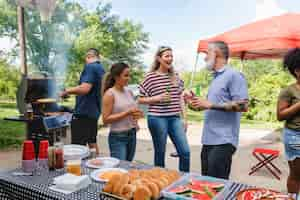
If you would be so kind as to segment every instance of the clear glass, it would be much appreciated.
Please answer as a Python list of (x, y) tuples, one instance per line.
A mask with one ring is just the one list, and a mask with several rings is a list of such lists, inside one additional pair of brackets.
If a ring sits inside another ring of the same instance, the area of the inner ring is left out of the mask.
[(63, 147), (63, 143), (59, 142), (54, 144), (55, 148), (55, 169), (63, 169), (64, 167), (64, 162)]
[(67, 173), (69, 173), (79, 176), (81, 175), (81, 160), (68, 160), (66, 163), (66, 169)]

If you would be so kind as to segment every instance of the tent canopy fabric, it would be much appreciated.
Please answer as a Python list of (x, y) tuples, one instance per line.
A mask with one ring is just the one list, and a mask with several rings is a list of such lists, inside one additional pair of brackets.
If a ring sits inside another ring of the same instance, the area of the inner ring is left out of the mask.
[(200, 40), (198, 46), (198, 53), (207, 51), (207, 47), (209, 42), (214, 41), (222, 41), (226, 42), (229, 46), (230, 50), (230, 57), (235, 57), (243, 59), (275, 58), (281, 58), (290, 48), (300, 47), (300, 14), (289, 13), (269, 18), (244, 25), (238, 28), (234, 29), (213, 37), (204, 40)]

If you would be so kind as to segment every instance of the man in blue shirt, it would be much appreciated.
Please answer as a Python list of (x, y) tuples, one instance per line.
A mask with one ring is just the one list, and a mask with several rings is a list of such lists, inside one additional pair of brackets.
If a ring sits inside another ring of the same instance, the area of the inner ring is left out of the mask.
[(86, 56), (86, 63), (80, 77), (79, 85), (78, 86), (66, 89), (60, 96), (66, 96), (71, 94), (76, 95), (76, 103), (72, 121), (71, 125), (72, 139), (72, 144), (79, 144), (84, 145), (88, 144), (90, 148), (96, 148), (96, 153), (98, 156), (99, 152), (96, 139), (97, 137), (97, 125), (98, 119), (101, 113), (101, 86), (102, 78), (105, 72), (99, 60), (99, 53), (97, 49), (92, 48), (87, 51)]
[(221, 41), (209, 42), (207, 55), (205, 59), (207, 69), (213, 72), (213, 79), (209, 87), (207, 99), (202, 99), (197, 97), (193, 97), (190, 103), (193, 108), (200, 110), (206, 110), (205, 115), (202, 139), (201, 166), (203, 175), (211, 176), (219, 178), (228, 179), (230, 174), (232, 159), (232, 157), (238, 145), (241, 113), (247, 111), (248, 107), (248, 96), (247, 81), (241, 73), (232, 68), (227, 64), (229, 56), (229, 50), (227, 44)]

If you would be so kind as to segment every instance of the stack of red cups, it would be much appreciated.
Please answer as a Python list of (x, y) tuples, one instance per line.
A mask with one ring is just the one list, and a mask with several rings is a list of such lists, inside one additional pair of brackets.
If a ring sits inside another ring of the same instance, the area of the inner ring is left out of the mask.
[(25, 140), (23, 144), (22, 161), (22, 168), (24, 172), (32, 173), (35, 169), (36, 164), (35, 155), (34, 145), (32, 140)]
[(40, 167), (44, 169), (48, 168), (48, 150), (49, 144), (48, 140), (41, 140), (39, 146), (38, 163), (39, 167)]

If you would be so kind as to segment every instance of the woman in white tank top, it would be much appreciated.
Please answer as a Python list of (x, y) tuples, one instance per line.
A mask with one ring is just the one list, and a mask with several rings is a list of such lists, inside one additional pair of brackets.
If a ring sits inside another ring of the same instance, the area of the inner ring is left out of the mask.
[(132, 161), (135, 153), (136, 145), (136, 141), (137, 119), (142, 117), (142, 111), (138, 109), (135, 101), (132, 92), (128, 89), (126, 87), (130, 78), (130, 73), (128, 64), (123, 63), (115, 63), (111, 68), (109, 73), (106, 77), (104, 81), (104, 87), (103, 89), (104, 93), (102, 106), (102, 110), (103, 120), (104, 124), (110, 124), (110, 130), (108, 139), (111, 157), (115, 157), (121, 160), (125, 160)]

